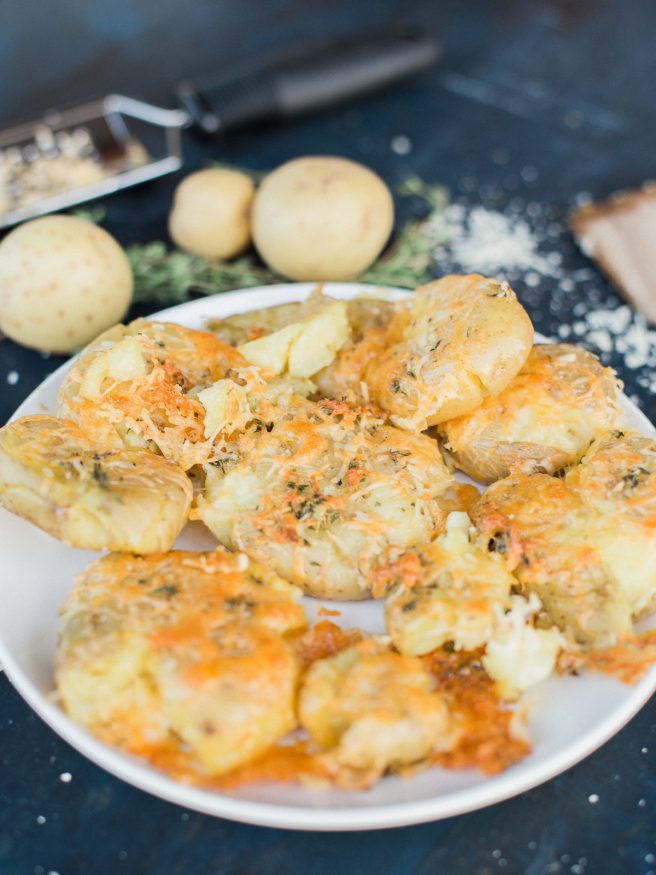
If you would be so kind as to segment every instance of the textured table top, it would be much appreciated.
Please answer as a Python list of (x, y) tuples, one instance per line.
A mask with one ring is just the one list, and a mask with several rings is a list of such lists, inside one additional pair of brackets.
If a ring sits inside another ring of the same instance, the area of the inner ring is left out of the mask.
[[(340, 154), (371, 164), (392, 186), (412, 172), (447, 186), (455, 199), (545, 218), (554, 226), (551, 248), (563, 257), (557, 277), (515, 284), (539, 331), (551, 336), (578, 336), (613, 364), (644, 411), (653, 419), (656, 337), (633, 319), (627, 328), (639, 334), (640, 350), (594, 329), (589, 313), (617, 308), (617, 296), (562, 232), (562, 217), (586, 193), (598, 197), (656, 176), (656, 106), (654, 102), (656, 5), (650, 2), (508, 2), (489, 3), (410, 3), (415, 19), (437, 25), (445, 41), (445, 58), (434, 72), (359, 103), (290, 125), (247, 132), (218, 143), (188, 139), (186, 171), (213, 158), (263, 170), (307, 152)], [(3, 875), (201, 873), (377, 873), (388, 875), (527, 873), (656, 873), (656, 710), (653, 700), (616, 737), (579, 765), (531, 792), (485, 810), (435, 823), (389, 831), (349, 834), (293, 833), (214, 820), (148, 796), (99, 770), (53, 734), (0, 676), (0, 871)], [(174, 3), (112, 4), (111, 16), (99, 2), (63, 2), (51, 21), (35, 20), (30, 0), (16, 13), (14, 39), (0, 33), (0, 73), (17, 84), (0, 98), (0, 121), (56, 102), (69, 103), (117, 88), (165, 101), (165, 83), (186, 71), (207, 68), (223, 38), (226, 65), (241, 52), (264, 53), (326, 34), (365, 33), (374, 14), (379, 22), (396, 17), (393, 3), (301, 5), (290, 2), (196, 3), (188, 15)], [(123, 244), (162, 238), (175, 177), (108, 199), (105, 225)], [(3, 422), (23, 399), (61, 360), (30, 351), (0, 341), (0, 418)]]

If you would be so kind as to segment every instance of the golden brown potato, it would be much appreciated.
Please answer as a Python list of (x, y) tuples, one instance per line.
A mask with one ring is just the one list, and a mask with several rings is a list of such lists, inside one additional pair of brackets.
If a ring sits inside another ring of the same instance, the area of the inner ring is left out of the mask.
[(62, 627), (56, 661), (56, 686), (67, 714), (108, 743), (157, 761), (162, 751), (180, 752), (184, 748), (190, 751), (198, 772), (219, 775), (262, 754), (296, 725), (295, 694), (299, 671), (297, 660), (284, 635), (303, 629), (307, 620), (298, 601), (301, 592), (262, 567), (250, 564), (246, 557), (219, 550), (209, 553), (174, 552), (141, 558), (113, 553), (92, 564), (77, 580), (62, 610)]
[(506, 477), (512, 470), (555, 472), (578, 461), (594, 439), (614, 428), (623, 427), (625, 418), (620, 405), (620, 384), (612, 370), (604, 367), (592, 353), (568, 344), (542, 344), (534, 347), (520, 372), (502, 392), (485, 400), (472, 412), (444, 423), (439, 427), (446, 446), (456, 465), (476, 480), (487, 483)]
[(230, 369), (237, 369), (248, 364), (234, 349), (207, 332), (193, 330), (173, 323), (159, 323), (138, 319), (126, 326), (118, 325), (101, 335), (85, 350), (64, 379), (58, 395), (58, 415), (76, 422), (100, 449), (113, 449), (134, 446), (150, 449), (181, 465), (185, 470), (206, 461), (212, 450), (211, 441), (206, 440), (204, 422), (206, 410), (194, 393), (224, 377)]
[(433, 679), (420, 660), (395, 653), (376, 639), (366, 639), (327, 658), (315, 661), (304, 675), (299, 695), (299, 714), (301, 724), (318, 744), (331, 751), (338, 768), (365, 772), (372, 781), (387, 770), (421, 761), (433, 752), (449, 749), (454, 741), (454, 732), (448, 709), (438, 693), (433, 692)]
[(488, 551), (500, 554), (526, 591), (537, 593), (550, 618), (562, 629), (584, 644), (601, 647), (613, 644), (632, 632), (632, 607), (597, 546), (593, 534), (595, 523), (579, 495), (562, 480), (540, 473), (529, 475), (519, 473), (491, 484), (471, 510), (479, 535), (479, 544)]
[(508, 285), (478, 275), (445, 277), (417, 290), (401, 340), (369, 364), (364, 376), (372, 399), (390, 414), (394, 424), (412, 431), (419, 431), (474, 410), (489, 396), (498, 394), (506, 387), (524, 364), (533, 343), (533, 330), (529, 317)]
[(656, 603), (656, 464), (656, 443), (653, 439), (631, 431), (618, 431), (594, 442), (580, 464), (570, 469), (565, 476), (565, 483), (577, 493), (591, 514), (591, 538), (617, 582), (634, 615), (641, 615), (653, 609)]
[(34, 415), (21, 418), (0, 429), (0, 502), (8, 509), (72, 546), (95, 550), (107, 549), (145, 554), (170, 549), (187, 520), (192, 496), (191, 481), (177, 465), (141, 449), (99, 452), (75, 424), (44, 415)]
[(271, 407), (268, 420), (260, 415), (226, 446), (225, 454), (206, 468), (205, 492), (198, 498), (198, 514), (223, 545), (244, 551), (255, 560), (270, 564), (277, 572), (319, 598), (361, 599), (369, 596), (374, 562), (387, 546), (410, 547), (426, 541), (441, 529), (446, 515), (439, 501), (452, 482), (435, 442), (422, 435), (413, 436), (386, 425), (364, 408), (355, 408), (334, 400), (312, 403), (292, 395), (283, 406)]

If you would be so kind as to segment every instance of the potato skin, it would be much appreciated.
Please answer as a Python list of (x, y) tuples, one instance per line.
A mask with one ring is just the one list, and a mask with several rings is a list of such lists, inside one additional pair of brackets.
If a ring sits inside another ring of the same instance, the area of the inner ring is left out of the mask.
[(84, 345), (124, 316), (132, 297), (133, 281), (130, 265), (122, 248), (109, 233), (92, 223), (72, 216), (54, 215), (29, 221), (10, 232), (0, 244), (0, 328), (8, 337), (25, 346), (55, 353), (69, 353)]
[(489, 396), (497, 394), (504, 389), (524, 364), (533, 343), (533, 329), (529, 317), (508, 285), (474, 274), (465, 276), (449, 275), (417, 290), (401, 339), (383, 355), (371, 361), (364, 375), (372, 399), (391, 414), (392, 420), (398, 426), (414, 432), (472, 411)]
[(441, 424), (440, 433), (456, 466), (480, 482), (489, 483), (507, 476), (514, 469), (552, 473), (579, 461), (594, 439), (610, 430), (622, 427), (625, 419), (619, 400), (620, 383), (611, 369), (604, 367), (592, 353), (569, 344), (541, 344), (533, 348), (519, 373), (501, 393), (486, 399), (472, 412)]
[(187, 520), (192, 496), (191, 482), (179, 467), (144, 450), (128, 449), (112, 452), (98, 452), (77, 425), (45, 415), (34, 415), (21, 418), (0, 429), (0, 502), (9, 510), (27, 519), (53, 536), (75, 547), (98, 550), (107, 549), (145, 554), (170, 549)]
[(294, 159), (284, 164), (264, 179), (256, 195), (253, 208), (253, 238), (257, 250), (268, 265), (283, 276), (296, 280), (343, 280), (355, 277), (367, 268), (381, 252), (391, 232), (394, 215), (393, 200), (388, 188), (378, 176), (363, 165), (338, 157), (311, 156)]
[(142, 558), (113, 553), (93, 563), (77, 580), (62, 610), (62, 626), (56, 660), (56, 685), (67, 713), (104, 741), (135, 754), (155, 759), (158, 752), (187, 759), (194, 774), (219, 775), (258, 756), (296, 725), (294, 706), (299, 663), (285, 635), (302, 630), (307, 625), (298, 590), (263, 567), (249, 563), (245, 556), (218, 550), (207, 553), (176, 551)]
[(239, 254), (249, 245), (251, 234), (250, 215), (256, 187), (250, 177), (239, 171), (223, 168), (209, 168), (187, 175), (175, 189), (173, 206), (169, 216), (169, 233), (174, 242), (181, 248), (191, 253), (212, 259), (229, 259)]

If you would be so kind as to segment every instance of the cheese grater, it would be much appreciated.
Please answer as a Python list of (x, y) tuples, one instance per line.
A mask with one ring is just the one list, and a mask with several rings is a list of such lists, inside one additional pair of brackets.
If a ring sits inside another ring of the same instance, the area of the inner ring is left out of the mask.
[(113, 94), (86, 105), (62, 111), (49, 111), (40, 119), (18, 125), (0, 134), (0, 229), (43, 214), (65, 209), (178, 170), (183, 164), (182, 131), (192, 127), (212, 136), (260, 122), (289, 119), (325, 108), (372, 91), (430, 67), (440, 55), (439, 42), (433, 34), (407, 29), (369, 36), (365, 42), (335, 44), (294, 59), (228, 80), (198, 86), (190, 82), (180, 82), (174, 89), (178, 108), (163, 108), (126, 96)]

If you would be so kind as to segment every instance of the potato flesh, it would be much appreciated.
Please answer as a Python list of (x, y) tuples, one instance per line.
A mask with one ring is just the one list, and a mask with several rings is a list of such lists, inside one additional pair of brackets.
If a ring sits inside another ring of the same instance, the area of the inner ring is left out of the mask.
[(487, 673), (496, 681), (499, 694), (502, 698), (515, 699), (530, 687), (547, 678), (554, 670), (558, 655), (565, 645), (565, 640), (557, 628), (539, 629), (530, 623), (531, 614), (539, 612), (541, 605), (533, 593), (532, 598), (527, 600), (519, 596), (513, 596), (509, 611), (499, 616), (494, 633), (486, 643), (486, 651), (481, 661)]
[(349, 329), (346, 304), (342, 301), (333, 301), (318, 311), (310, 314), (300, 321), (288, 325), (268, 335), (246, 342), (238, 347), (238, 351), (251, 363), (274, 375), (279, 375), (287, 371), (292, 377), (309, 377), (332, 362), (338, 350), (348, 339)]

